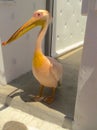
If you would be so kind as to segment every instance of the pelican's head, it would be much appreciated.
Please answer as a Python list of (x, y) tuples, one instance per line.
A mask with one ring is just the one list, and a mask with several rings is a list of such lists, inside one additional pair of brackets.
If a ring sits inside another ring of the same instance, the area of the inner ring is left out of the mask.
[(33, 17), (40, 21), (40, 26), (41, 24), (41, 22), (46, 22), (50, 23), (51, 19), (52, 19), (48, 11), (46, 10), (36, 10), (38, 11), (34, 12)]
[(47, 10), (38, 10), (34, 12), (32, 18), (30, 19), (16, 31), (7, 41), (2, 43), (2, 45), (5, 45), (17, 39), (27, 32), (33, 28), (37, 26), (41, 26), (43, 29), (44, 26), (49, 24), (52, 18)]

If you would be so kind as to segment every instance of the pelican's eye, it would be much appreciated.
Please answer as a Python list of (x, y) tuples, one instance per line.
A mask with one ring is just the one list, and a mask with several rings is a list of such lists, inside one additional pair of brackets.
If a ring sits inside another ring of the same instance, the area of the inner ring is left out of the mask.
[(34, 14), (34, 17), (42, 17), (43, 15), (43, 13), (38, 12)]

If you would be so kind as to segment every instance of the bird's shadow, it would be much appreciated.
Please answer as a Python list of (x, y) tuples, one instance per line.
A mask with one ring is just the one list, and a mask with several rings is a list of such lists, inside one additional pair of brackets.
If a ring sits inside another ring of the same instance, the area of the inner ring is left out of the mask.
[[(78, 68), (79, 68), (78, 64), (76, 64), (72, 65), (70, 60), (64, 61), (63, 59), (64, 71), (62, 85), (61, 87), (56, 89), (55, 99), (53, 103), (49, 104), (47, 104), (43, 102), (40, 102), (44, 105), (45, 105), (50, 108), (56, 111), (58, 111), (63, 114), (68, 118), (68, 117), (72, 119), (73, 119), (74, 115), (75, 104), (76, 96), (77, 85), (78, 77)], [(16, 89), (17, 90), (13, 92), (8, 95), (6, 99), (5, 103), (3, 107), (1, 107), (1, 111), (2, 110), (8, 107), (11, 103), (13, 101), (15, 102), (14, 98), (18, 97), (23, 100), (22, 101), (27, 103), (27, 105), (29, 104), (32, 108), (33, 101), (34, 103), (33, 97), (38, 94), (40, 85), (33, 76), (32, 73), (33, 72), (29, 72), (25, 74), (17, 79), (16, 79), (9, 83), (10, 85), (15, 87)], [(45, 88), (45, 95), (49, 95), (50, 93), (50, 88)], [(23, 111), (25, 111), (29, 112), (31, 114), (28, 107), (26, 105), (27, 110), (24, 109), (26, 108), (22, 108)], [(35, 116), (39, 117), (39, 113), (35, 113), (34, 112)], [(21, 108), (21, 103), (20, 106)], [(23, 105), (22, 107), (24, 107)], [(38, 105), (37, 107), (39, 107)], [(42, 118), (41, 116), (40, 118)], [(49, 120), (48, 118), (47, 120)]]
[[(43, 102), (40, 102), (47, 106), (64, 114), (65, 115), (72, 117), (74, 116), (74, 111), (76, 95), (76, 89), (77, 83), (73, 84), (73, 87), (71, 84), (68, 80), (69, 80), (66, 73), (65, 74), (63, 77), (66, 78), (62, 80), (64, 81), (68, 81), (67, 82), (63, 82), (63, 85), (59, 88), (57, 88), (56, 92), (55, 101), (53, 103), (49, 104), (47, 104)], [(33, 76), (32, 73), (33, 72), (28, 72), (28, 73), (11, 82), (10, 85), (14, 86), (19, 89), (21, 89), (24, 91), (20, 92), (16, 92), (10, 95), (11, 99), (12, 99), (17, 96), (18, 96), (23, 100), (21, 101), (28, 102), (34, 102), (33, 97), (38, 94), (39, 90), (39, 87), (40, 85)], [(49, 95), (51, 90), (49, 89), (51, 88), (45, 88), (44, 96), (45, 95)]]
[[(63, 77), (62, 86), (59, 88), (57, 88), (54, 102), (53, 103), (48, 105), (43, 102), (42, 103), (47, 106), (64, 114), (65, 115), (66, 115), (73, 118), (74, 114), (75, 104), (77, 88), (78, 79), (79, 67), (80, 64), (81, 50), (80, 53), (72, 55), (73, 56), (64, 60), (64, 58), (59, 61), (63, 64), (63, 72), (64, 70)], [(21, 100), (25, 102), (33, 102), (33, 96), (38, 94), (40, 85), (36, 80), (32, 74), (32, 72), (29, 72), (27, 73), (15, 80), (10, 83), (10, 85), (14, 86), (18, 89), (20, 89), (23, 91), (21, 92), (15, 92), (18, 94), (15, 94), (11, 95), (11, 98), (14, 98), (16, 96), (20, 96)], [(50, 94), (50, 90), (49, 88), (45, 88), (45, 95), (49, 95)], [(75, 60), (78, 59), (77, 61)]]

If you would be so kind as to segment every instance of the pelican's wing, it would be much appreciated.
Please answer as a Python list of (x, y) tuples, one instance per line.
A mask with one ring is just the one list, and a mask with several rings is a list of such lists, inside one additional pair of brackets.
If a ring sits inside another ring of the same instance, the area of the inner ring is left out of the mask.
[(63, 72), (63, 68), (62, 64), (57, 61), (56, 59), (49, 57), (48, 56), (49, 62), (50, 60), (51, 66), (50, 71), (53, 76), (56, 80), (57, 81), (59, 81), (62, 77)]

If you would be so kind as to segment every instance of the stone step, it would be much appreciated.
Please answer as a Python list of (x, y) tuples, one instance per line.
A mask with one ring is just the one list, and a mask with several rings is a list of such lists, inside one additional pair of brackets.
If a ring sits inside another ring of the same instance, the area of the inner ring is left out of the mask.
[[(6, 85), (8, 86), (4, 86), (0, 87), (0, 101), (3, 105), (0, 109), (1, 111), (8, 110), (9, 110), (9, 107), (11, 107), (10, 111), (12, 109), (17, 109), (21, 111), (21, 113), (23, 112), (27, 114), (35, 117), (41, 120), (49, 122), (54, 124), (60, 126), (60, 128), (64, 127), (65, 128), (71, 128), (71, 123), (72, 123), (70, 120), (68, 124), (68, 119), (65, 119), (64, 116), (66, 116), (62, 113), (51, 108), (44, 104), (40, 102), (25, 102), (20, 98), (20, 94), (24, 94), (23, 90), (19, 89), (16, 88), (10, 85)], [(24, 97), (26, 101), (27, 99), (26, 95), (27, 94), (23, 95), (23, 99)], [(0, 116), (1, 118), (1, 113)], [(29, 96), (28, 98), (30, 98)]]
[(62, 124), (64, 118), (64, 114), (61, 113), (50, 108), (43, 104), (39, 102), (24, 102), (20, 97), (20, 93), (24, 92), (23, 91), (12, 86), (8, 85), (4, 87), (3, 85), (2, 90), (0, 90), (0, 99), (1, 103), (3, 103), (5, 107), (10, 106), (15, 107), (13, 108), (17, 108), (27, 113), (35, 116), (44, 120), (47, 120), (51, 122), (56, 123), (59, 125), (63, 125)]
[(21, 130), (19, 129), (26, 130), (68, 130), (70, 129), (65, 129), (60, 126), (44, 120), (42, 120), (32, 115), (26, 113), (22, 111), (15, 108), (9, 107), (4, 108), (4, 107), (5, 106), (0, 104), (0, 130)]

